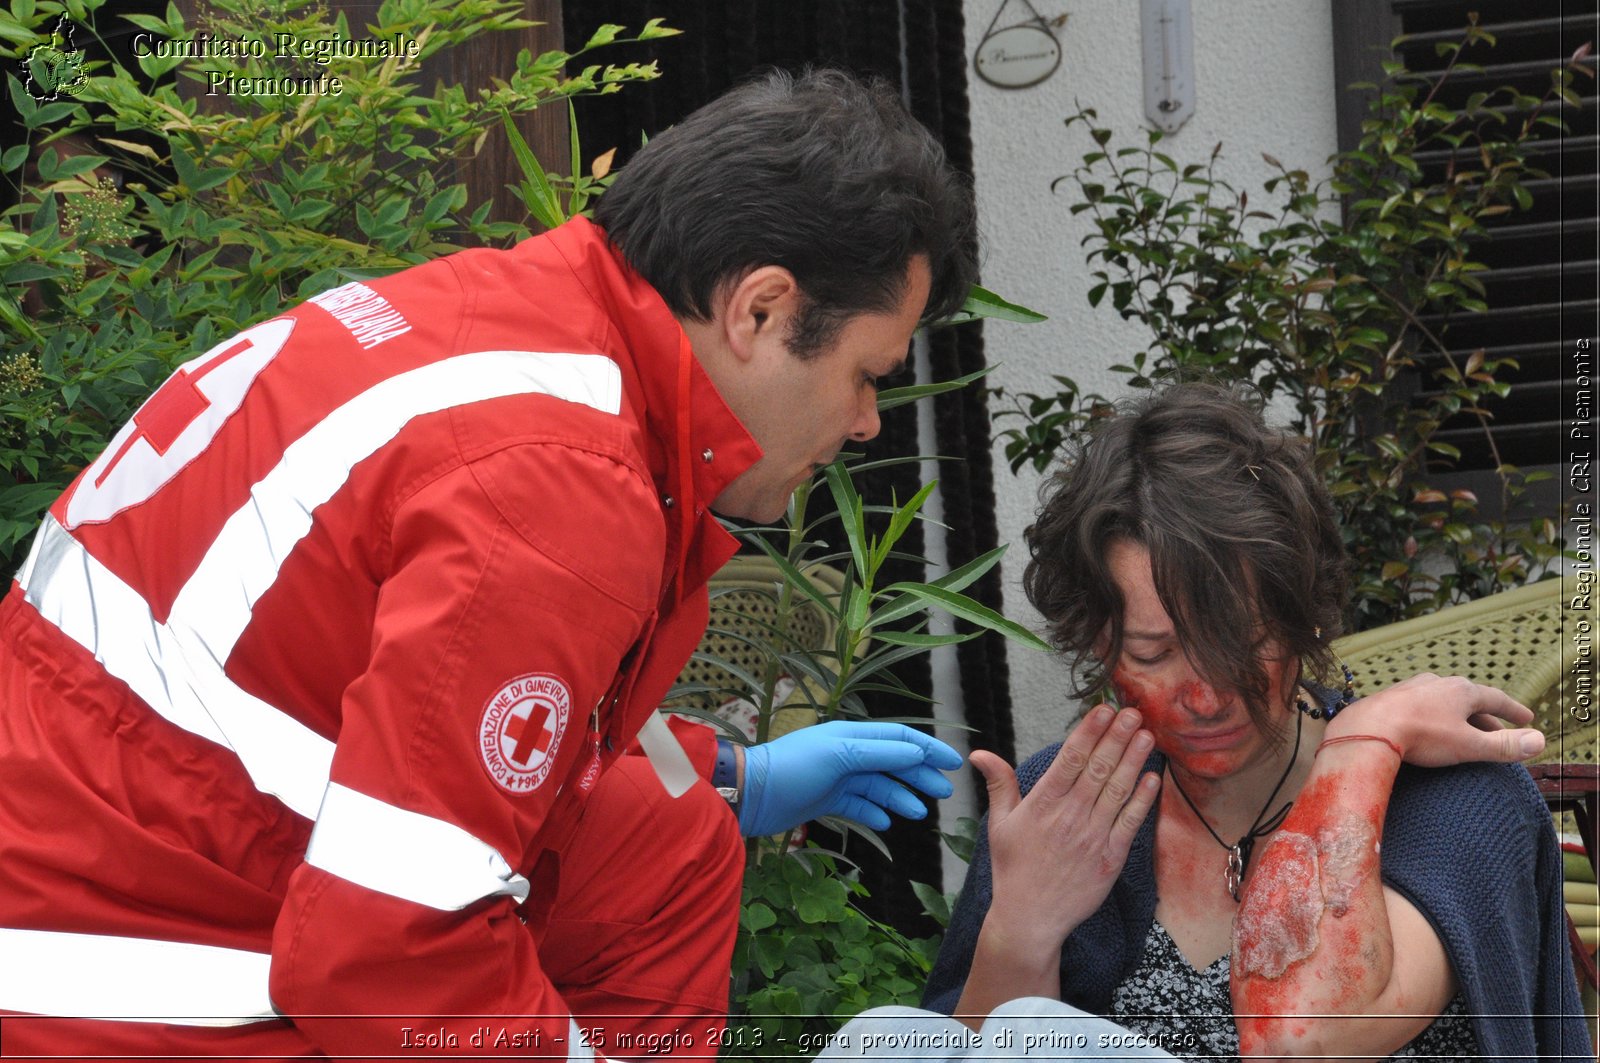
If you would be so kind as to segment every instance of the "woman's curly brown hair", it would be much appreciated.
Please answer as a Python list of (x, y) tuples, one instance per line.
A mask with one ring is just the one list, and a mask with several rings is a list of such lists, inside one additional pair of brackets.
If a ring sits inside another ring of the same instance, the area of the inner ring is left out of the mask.
[(1131, 404), (1101, 423), (1044, 487), (1038, 519), (1025, 533), (1031, 556), (1024, 575), (1024, 590), (1046, 620), (1051, 641), (1074, 660), (1079, 696), (1089, 696), (1107, 684), (1107, 672), (1121, 654), (1124, 602), (1105, 560), (1109, 544), (1120, 539), (1143, 546), (1150, 554), (1155, 587), (1190, 664), (1215, 690), (1240, 692), (1253, 718), (1270, 734), (1277, 734), (1264, 656), (1270, 643), (1286, 657), (1306, 662), (1315, 678), (1328, 678), (1335, 664), (1327, 642), (1338, 633), (1348, 593), (1345, 551), (1329, 494), (1313, 467), (1305, 440), (1265, 425), (1257, 398), (1238, 388), (1186, 382)]

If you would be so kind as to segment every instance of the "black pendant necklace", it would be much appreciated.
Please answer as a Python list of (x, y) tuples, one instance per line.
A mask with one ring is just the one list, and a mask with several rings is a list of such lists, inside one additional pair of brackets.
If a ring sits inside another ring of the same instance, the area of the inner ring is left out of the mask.
[(1186, 793), (1169, 765), (1168, 771), (1178, 792), (1198, 820), (1207, 831), (1229, 854), (1224, 883), (1236, 904), (1240, 901), (1242, 883), (1255, 842), (1260, 838), (1270, 833), (1280, 825), (1292, 807), (1293, 801), (1286, 802), (1269, 820), (1264, 818), (1288, 777), (1296, 761), (1300, 743), (1303, 718), (1297, 711), (1295, 744), (1284, 770), (1249, 831), (1234, 844), (1230, 846), (1217, 834)]

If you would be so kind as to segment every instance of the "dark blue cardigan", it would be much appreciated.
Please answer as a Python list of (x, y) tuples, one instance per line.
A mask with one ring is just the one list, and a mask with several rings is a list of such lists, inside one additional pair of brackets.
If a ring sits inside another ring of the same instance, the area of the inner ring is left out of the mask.
[[(1561, 856), (1548, 809), (1525, 769), (1518, 766), (1474, 764), (1445, 769), (1400, 768), (1386, 818), (1381, 850), (1382, 879), (1419, 909), (1438, 932), (1459, 981), (1483, 1057), (1500, 1059), (1592, 1056), (1564, 930)], [(1115, 988), (1138, 966), (1157, 902), (1152, 858), (1157, 815), (1151, 814), (1135, 838), (1127, 864), (1104, 904), (1066, 939), (1061, 960), (1062, 1000), (1086, 1011), (1107, 1015)], [(971, 866), (924, 995), (924, 1007), (950, 1015), (959, 1000), (993, 890), (985, 819)], [(1023, 792), (1030, 790), (1057, 754), (1059, 742), (1035, 754), (1017, 771)], [(1157, 753), (1146, 768), (1160, 772), (1164, 762)]]

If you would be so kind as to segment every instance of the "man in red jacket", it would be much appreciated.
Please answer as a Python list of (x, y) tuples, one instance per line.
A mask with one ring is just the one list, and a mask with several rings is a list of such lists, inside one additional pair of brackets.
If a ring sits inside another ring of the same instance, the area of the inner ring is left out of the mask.
[[(739, 903), (740, 833), (767, 833), (830, 812), (878, 825), (924, 809), (904, 784), (942, 797), (959, 758), (944, 745), (900, 726), (831, 724), (745, 751), (689, 734), (687, 757), (654, 711), (706, 624), (706, 581), (735, 548), (712, 514), (776, 521), (793, 490), (847, 443), (876, 435), (875, 381), (900, 367), (918, 321), (958, 307), (973, 276), (971, 198), (934, 143), (887, 90), (827, 73), (756, 81), (714, 102), (655, 140), (621, 173), (596, 213), (506, 251), (477, 250), (323, 293), (196, 356), (165, 382), (53, 507), (0, 610), (0, 1001), (8, 1053), (273, 1056), (512, 1051), (575, 1059), (640, 1054), (643, 1045), (714, 1054)], [(741, 795), (736, 816), (696, 772)]]

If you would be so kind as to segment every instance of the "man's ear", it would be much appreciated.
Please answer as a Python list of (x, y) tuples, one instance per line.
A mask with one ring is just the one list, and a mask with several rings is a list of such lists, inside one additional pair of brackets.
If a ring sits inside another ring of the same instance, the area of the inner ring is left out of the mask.
[(784, 342), (792, 318), (800, 308), (802, 299), (799, 286), (791, 271), (776, 264), (755, 268), (730, 287), (723, 305), (723, 327), (731, 352), (740, 361), (751, 361), (763, 344), (773, 341)]

